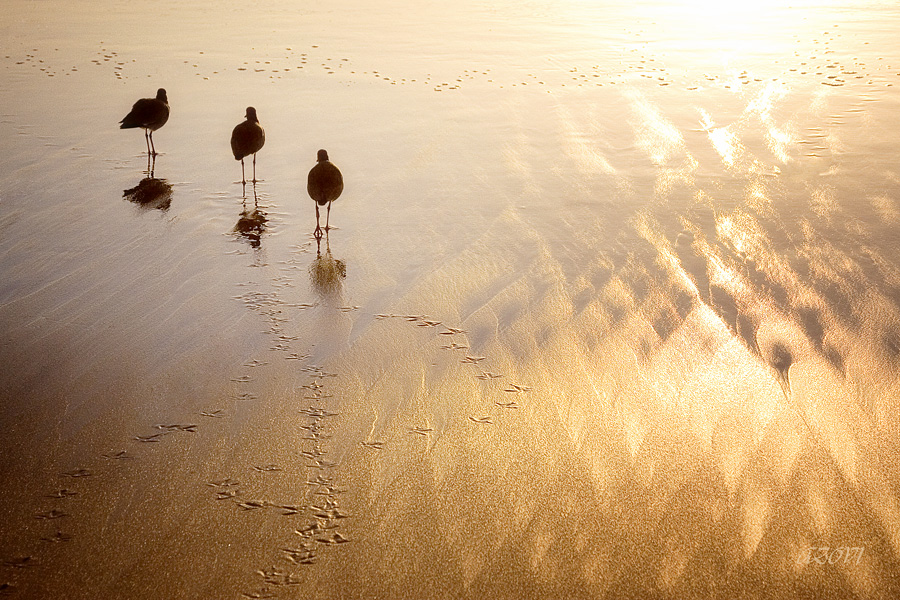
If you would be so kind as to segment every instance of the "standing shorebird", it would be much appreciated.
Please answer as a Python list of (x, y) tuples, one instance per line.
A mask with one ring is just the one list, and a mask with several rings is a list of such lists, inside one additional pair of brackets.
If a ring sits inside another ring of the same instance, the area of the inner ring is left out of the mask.
[(309, 171), (307, 191), (310, 196), (316, 203), (316, 212), (317, 224), (315, 232), (317, 236), (321, 236), (322, 229), (319, 224), (319, 206), (327, 205), (326, 225), (325, 230), (330, 230), (329, 223), (331, 203), (341, 195), (343, 188), (343, 181), (341, 172), (335, 165), (330, 162), (326, 150), (320, 149), (317, 155), (317, 164)]
[(144, 98), (137, 101), (133, 106), (131, 110), (120, 122), (120, 129), (135, 128), (139, 127), (144, 129), (145, 137), (147, 144), (148, 153), (156, 157), (155, 147), (152, 138), (152, 133), (163, 126), (168, 120), (170, 111), (165, 88), (159, 88), (155, 98)]
[(241, 161), (242, 169), (242, 183), (246, 183), (244, 172), (244, 157), (253, 154), (253, 183), (257, 182), (255, 171), (256, 154), (263, 146), (265, 142), (265, 132), (260, 124), (254, 107), (246, 107), (246, 120), (238, 124), (233, 130), (231, 140), (231, 146), (235, 159)]

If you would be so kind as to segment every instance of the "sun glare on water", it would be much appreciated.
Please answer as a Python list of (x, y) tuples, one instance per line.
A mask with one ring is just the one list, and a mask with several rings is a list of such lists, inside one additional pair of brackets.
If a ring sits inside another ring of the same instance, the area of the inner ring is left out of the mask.
[(828, 0), (824, 2), (768, 0), (758, 0), (750, 2), (734, 2), (726, 0), (663, 0), (656, 2), (640, 2), (633, 5), (633, 10), (640, 18), (651, 20), (671, 34), (681, 33), (688, 38), (696, 36), (700, 38), (711, 37), (755, 35), (765, 36), (769, 28), (768, 24), (784, 25), (784, 20), (796, 20), (798, 25), (815, 18), (816, 10), (836, 3)]

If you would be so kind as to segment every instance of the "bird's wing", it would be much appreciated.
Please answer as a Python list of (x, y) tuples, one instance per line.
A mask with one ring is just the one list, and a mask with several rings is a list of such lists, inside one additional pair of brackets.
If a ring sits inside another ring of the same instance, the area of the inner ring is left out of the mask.
[(169, 114), (169, 108), (167, 104), (154, 98), (146, 98), (136, 101), (131, 110), (121, 122), (123, 128), (136, 127), (150, 127), (159, 128), (167, 121)]

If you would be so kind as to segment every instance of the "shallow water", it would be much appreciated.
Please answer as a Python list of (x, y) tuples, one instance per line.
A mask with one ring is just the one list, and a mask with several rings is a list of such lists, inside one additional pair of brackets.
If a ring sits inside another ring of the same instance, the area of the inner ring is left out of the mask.
[[(465, 1), (446, 6), (402, 3), (221, 4), (214, 10), (173, 3), (13, 2), (0, 29), (0, 302), (2, 389), (0, 595), (26, 598), (401, 597), (604, 598), (892, 598), (900, 594), (900, 444), (900, 169), (893, 144), (898, 124), (900, 11), (887, 2), (756, 4), (751, 9), (648, 2), (617, 8), (575, 0), (518, 3)], [(332, 232), (317, 245), (305, 176), (323, 147), (344, 173), (345, 191), (332, 210)], [(227, 139), (249, 104), (256, 107), (268, 141), (257, 158), (258, 185), (243, 187)], [(160, 155), (150, 167), (140, 132), (116, 126), (135, 100), (160, 88), (167, 88), (172, 117), (153, 137)]]

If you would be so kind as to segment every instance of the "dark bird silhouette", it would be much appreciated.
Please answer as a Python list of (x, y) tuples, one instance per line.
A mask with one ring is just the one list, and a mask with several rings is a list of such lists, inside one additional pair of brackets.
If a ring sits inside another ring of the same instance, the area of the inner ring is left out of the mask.
[(165, 88), (159, 88), (155, 98), (144, 98), (137, 101), (133, 106), (131, 110), (120, 122), (120, 128), (124, 129), (140, 127), (144, 129), (145, 137), (149, 154), (156, 155), (155, 149), (152, 138), (152, 133), (163, 126), (168, 120), (170, 111)]
[(238, 124), (233, 130), (231, 140), (231, 146), (235, 159), (241, 161), (242, 169), (242, 183), (246, 183), (244, 172), (244, 157), (253, 154), (253, 183), (257, 181), (255, 172), (256, 154), (263, 146), (265, 142), (265, 132), (260, 124), (254, 107), (247, 107), (246, 112), (246, 120)]
[(335, 165), (330, 162), (326, 150), (320, 149), (317, 155), (317, 164), (309, 171), (307, 191), (310, 196), (316, 203), (316, 210), (317, 224), (315, 232), (317, 236), (321, 236), (322, 229), (319, 223), (319, 206), (327, 206), (326, 224), (325, 231), (330, 230), (329, 223), (331, 203), (341, 195), (343, 188), (343, 181), (341, 172)]

